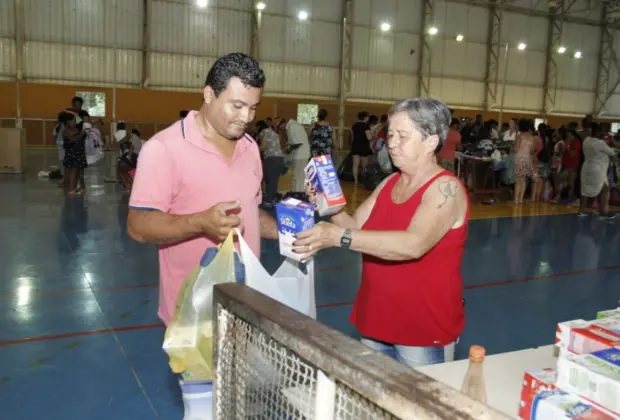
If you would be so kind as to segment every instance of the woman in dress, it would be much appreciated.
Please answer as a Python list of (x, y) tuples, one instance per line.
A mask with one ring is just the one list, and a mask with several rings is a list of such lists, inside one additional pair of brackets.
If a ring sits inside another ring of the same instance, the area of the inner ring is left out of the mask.
[(532, 178), (533, 183), (537, 181), (536, 176), (537, 171), (534, 171), (534, 154), (536, 153), (535, 140), (532, 134), (533, 126), (531, 120), (521, 119), (518, 124), (519, 132), (516, 137), (515, 146), (515, 174), (517, 178), (514, 191), (514, 203), (519, 204), (523, 203), (524, 194), (525, 194), (527, 178)]
[(369, 122), (369, 114), (365, 111), (358, 112), (358, 121), (351, 127), (352, 135), (351, 153), (353, 157), (353, 163), (352, 167), (354, 182), (357, 185), (360, 165), (362, 166), (362, 170), (365, 170), (368, 162), (368, 157), (372, 155), (372, 150), (370, 144), (372, 137)]
[(313, 157), (325, 155), (331, 155), (333, 142), (333, 129), (331, 125), (327, 120), (327, 111), (324, 109), (320, 109), (317, 116), (318, 120), (311, 132), (311, 152)]
[(619, 150), (610, 147), (604, 140), (604, 135), (600, 125), (592, 122), (591, 135), (586, 138), (583, 143), (583, 151), (585, 159), (580, 172), (581, 186), (581, 196), (580, 201), (579, 216), (586, 216), (585, 210), (588, 206), (593, 198), (598, 197), (598, 208), (601, 218), (612, 219), (616, 216), (608, 212), (609, 194), (609, 186), (607, 174), (610, 162), (610, 157), (615, 156)]
[[(469, 214), (469, 200), (465, 189), (457, 177), (437, 164), (436, 154), (447, 137), (451, 115), (446, 104), (431, 98), (415, 98), (397, 102), (390, 112), (388, 143), (389, 154), (399, 172), (386, 178), (351, 216), (343, 211), (331, 217), (331, 223), (322, 223), (297, 235), (295, 249), (305, 260), (320, 250), (331, 247), (347, 248), (363, 254), (362, 281), (350, 319), (361, 333), (363, 343), (412, 367), (445, 362), (453, 359), (455, 344), (465, 325), (462, 291), (461, 263), (466, 239)], [(312, 200), (316, 193), (309, 188), (308, 193)]]
[(63, 139), (65, 151), (65, 156), (63, 162), (63, 166), (67, 168), (69, 177), (68, 188), (68, 194), (72, 196), (82, 194), (84, 189), (82, 184), (81, 189), (78, 185), (78, 178), (81, 178), (80, 173), (87, 165), (84, 142), (86, 134), (78, 125), (77, 118), (73, 115), (68, 121), (63, 132)]

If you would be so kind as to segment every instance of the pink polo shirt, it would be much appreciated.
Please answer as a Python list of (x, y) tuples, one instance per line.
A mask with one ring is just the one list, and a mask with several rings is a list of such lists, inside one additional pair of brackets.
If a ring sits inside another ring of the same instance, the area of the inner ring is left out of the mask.
[[(238, 140), (232, 161), (228, 161), (209, 143), (204, 139), (195, 121), (197, 111), (191, 111), (187, 117), (157, 134), (144, 144), (140, 154), (129, 204), (130, 208), (165, 212), (178, 215), (184, 215), (204, 211), (221, 202), (241, 201), (241, 217), (244, 228), (244, 237), (256, 255), (260, 256), (259, 207), (262, 197), (262, 169), (258, 146), (248, 136)], [(215, 246), (214, 241), (204, 235), (178, 243), (159, 246), (160, 284), (159, 316), (167, 325), (172, 319), (179, 290), (185, 278), (199, 263), (207, 248)]]

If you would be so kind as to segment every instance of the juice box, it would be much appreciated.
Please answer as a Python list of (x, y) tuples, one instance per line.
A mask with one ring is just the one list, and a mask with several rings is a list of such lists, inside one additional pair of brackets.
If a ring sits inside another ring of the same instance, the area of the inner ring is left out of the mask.
[(281, 255), (297, 261), (301, 261), (302, 255), (293, 252), (293, 243), (298, 233), (313, 227), (315, 223), (314, 216), (315, 209), (314, 205), (292, 198), (288, 198), (276, 204), (276, 213), (279, 236), (279, 247)]
[(521, 394), (518, 416), (519, 420), (550, 419), (612, 419), (618, 418), (600, 406), (577, 395), (571, 395), (556, 386), (558, 373), (556, 369), (549, 368), (536, 371), (525, 372)]
[(597, 314), (597, 319), (602, 319), (612, 317), (620, 318), (620, 309), (611, 309), (613, 310), (609, 310), (599, 311)]
[(575, 320), (558, 324), (556, 331), (556, 345), (564, 351), (575, 354), (586, 354), (610, 348), (620, 347), (620, 319), (611, 317), (591, 321)]
[(558, 389), (554, 390), (545, 390), (540, 392), (534, 396), (531, 406), (531, 414), (529, 419), (534, 420), (610, 420), (616, 418), (581, 400), (577, 396), (569, 394)]
[(317, 192), (316, 203), (319, 215), (324, 216), (332, 215), (338, 213), (346, 204), (346, 199), (340, 185), (337, 172), (334, 167), (332, 159), (329, 155), (313, 157), (305, 168), (306, 180)]
[(620, 350), (611, 348), (590, 354), (574, 355), (567, 355), (558, 359), (558, 377), (557, 386), (566, 391), (574, 393), (595, 403), (617, 415), (620, 413)]

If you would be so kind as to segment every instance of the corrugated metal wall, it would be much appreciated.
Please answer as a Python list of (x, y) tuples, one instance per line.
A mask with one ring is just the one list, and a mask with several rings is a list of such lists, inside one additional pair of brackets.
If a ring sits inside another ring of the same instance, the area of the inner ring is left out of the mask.
[[(22, 0), (24, 9), (24, 75), (27, 80), (111, 84), (139, 86), (143, 75), (143, 0)], [(270, 94), (337, 98), (339, 94), (342, 39), (342, 0), (266, 0), (258, 55), (267, 75), (266, 92)], [(218, 56), (235, 51), (250, 53), (252, 41), (251, 26), (254, 0), (209, 0), (209, 6), (203, 9), (197, 7), (194, 0), (152, 0), (151, 21), (150, 85), (157, 88), (199, 89), (202, 85), (207, 71)], [(351, 99), (390, 101), (417, 93), (417, 74), (419, 63), (421, 34), (428, 28), (421, 28), (422, 0), (355, 0), (353, 21), (352, 82)], [(456, 106), (483, 107), (489, 12), (485, 7), (435, 0), (432, 24), (440, 30), (431, 40), (431, 94)], [(505, 108), (515, 110), (539, 111), (542, 107), (548, 19), (504, 11), (501, 42), (509, 45)], [(594, 106), (600, 36), (600, 27), (564, 22), (563, 41), (568, 53), (558, 57), (557, 113), (590, 113)], [(15, 78), (16, 68), (14, 0), (0, 0), (0, 79)], [(594, 19), (600, 19), (601, 7), (595, 0), (577, 0), (569, 14)], [(510, 5), (547, 11), (547, 2), (538, 0), (514, 0)], [(620, 115), (620, 95), (613, 95), (608, 107), (612, 114)], [(502, 48), (499, 73), (500, 86), (504, 76), (504, 53)], [(302, 9), (310, 15), (307, 21), (301, 21), (296, 17)], [(381, 32), (380, 25), (385, 22), (391, 24), (390, 32)], [(576, 49), (582, 51), (584, 57), (578, 60), (571, 57)], [(519, 41), (528, 44), (525, 52), (515, 49)], [(456, 34), (464, 34), (463, 42), (456, 42)]]

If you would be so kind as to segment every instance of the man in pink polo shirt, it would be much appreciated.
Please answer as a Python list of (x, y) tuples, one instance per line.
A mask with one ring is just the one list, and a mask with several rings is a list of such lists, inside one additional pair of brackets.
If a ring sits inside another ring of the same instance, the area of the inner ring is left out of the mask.
[[(257, 62), (245, 54), (234, 53), (222, 57), (216, 61), (207, 76), (203, 93), (204, 102), (199, 111), (192, 111), (183, 119), (152, 137), (141, 150), (129, 205), (128, 232), (134, 240), (158, 245), (160, 268), (160, 298), (158, 314), (167, 325), (171, 320), (174, 312), (177, 295), (185, 278), (199, 263), (206, 249), (220, 243), (234, 227), (243, 228), (244, 237), (256, 255), (260, 257), (260, 237), (277, 240), (278, 234), (276, 221), (258, 207), (261, 202), (262, 168), (258, 146), (245, 133), (248, 124), (252, 121), (261, 98), (265, 77)], [(181, 380), (185, 410), (185, 420), (211, 418), (210, 406), (211, 384), (186, 384)]]

